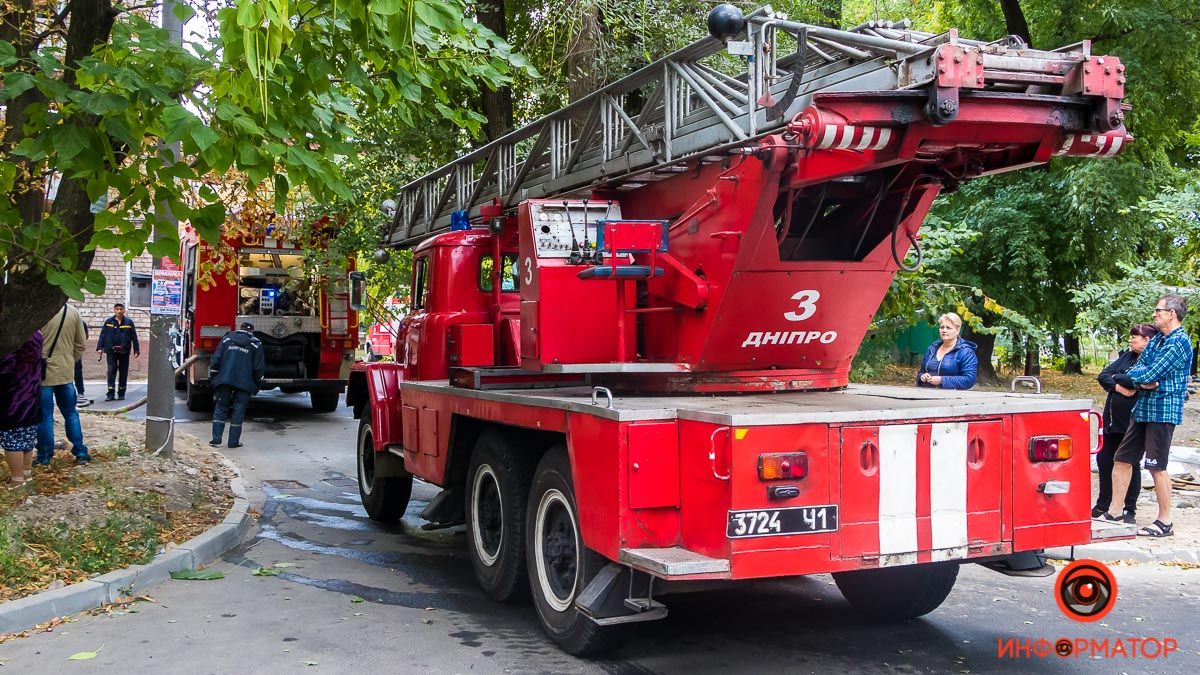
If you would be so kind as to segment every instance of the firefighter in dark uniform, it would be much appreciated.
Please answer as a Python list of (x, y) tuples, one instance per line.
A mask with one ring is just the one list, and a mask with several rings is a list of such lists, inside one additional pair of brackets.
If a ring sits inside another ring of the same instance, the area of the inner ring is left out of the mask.
[(240, 440), (245, 411), (249, 401), (257, 392), (261, 381), (265, 374), (265, 357), (262, 343), (253, 335), (254, 327), (250, 322), (244, 322), (237, 331), (230, 331), (222, 339), (211, 359), (210, 380), (215, 390), (212, 437), (209, 445), (220, 446), (227, 421), (229, 426), (228, 448), (242, 447)]
[(107, 386), (106, 401), (114, 401), (114, 384), (116, 399), (124, 400), (126, 392), (130, 353), (140, 357), (140, 348), (135, 325), (125, 314), (125, 305), (117, 302), (114, 306), (114, 315), (105, 321), (98, 340), (97, 352), (104, 352), (107, 356)]

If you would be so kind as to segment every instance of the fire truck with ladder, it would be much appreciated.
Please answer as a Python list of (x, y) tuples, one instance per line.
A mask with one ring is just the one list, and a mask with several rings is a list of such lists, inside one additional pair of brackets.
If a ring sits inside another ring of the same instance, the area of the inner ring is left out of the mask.
[[(1048, 163), (1053, 157), (1110, 157), (1132, 140), (1123, 125), (1125, 66), (1115, 57), (1093, 55), (1088, 41), (1050, 51), (1034, 50), (1013, 36), (989, 43), (878, 20), (845, 31), (798, 23), (766, 8), (747, 14), (723, 4), (707, 17), (711, 35), (402, 187), (383, 246), (413, 249), (411, 307), (397, 342), (396, 362), (367, 364), (352, 372), (346, 400), (360, 420), (356, 447), (361, 501), (372, 519), (391, 523), (404, 516), (415, 477), (443, 489), (421, 512), (428, 528), (463, 525), (475, 576), (487, 595), (503, 602), (531, 594), (542, 627), (570, 654), (596, 654), (615, 647), (629, 623), (665, 617), (669, 593), (715, 582), (830, 573), (850, 605), (869, 616), (894, 619), (925, 615), (944, 602), (964, 562), (1023, 577), (1051, 574), (1040, 550), (1133, 533), (1090, 521), (1091, 402), (1038, 394), (849, 385), (850, 364), (895, 273), (920, 255), (917, 233), (935, 197), (973, 178)], [(352, 304), (361, 303), (362, 278), (351, 280)]]
[[(290, 229), (262, 224), (223, 233), (219, 246), (201, 241), (193, 229), (187, 228), (181, 233), (181, 254), (183, 295), (178, 327), (174, 330), (176, 345), (176, 368), (196, 356), (186, 370), (177, 375), (176, 387), (186, 391), (186, 406), (190, 411), (211, 412), (214, 392), (209, 384), (209, 359), (225, 333), (248, 321), (265, 349), (266, 371), (261, 385), (268, 389), (277, 388), (286, 393), (309, 392), (313, 410), (323, 413), (337, 409), (355, 357), (358, 340), (357, 312), (350, 307), (345, 277), (317, 277), (305, 266), (305, 251)], [(322, 221), (305, 231), (308, 247), (321, 246), (330, 233), (330, 224)]]

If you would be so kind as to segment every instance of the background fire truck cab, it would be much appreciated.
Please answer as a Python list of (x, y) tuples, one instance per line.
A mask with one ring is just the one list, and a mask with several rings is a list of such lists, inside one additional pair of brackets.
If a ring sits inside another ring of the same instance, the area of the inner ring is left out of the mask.
[[(325, 413), (336, 409), (353, 363), (358, 339), (357, 312), (349, 307), (345, 277), (330, 279), (317, 277), (305, 267), (304, 252), (297, 243), (273, 235), (268, 227), (258, 234), (225, 236), (219, 249), (200, 241), (189, 227), (180, 240), (184, 276), (184, 295), (179, 322), (176, 353), (180, 363), (193, 355), (201, 357), (177, 378), (177, 387), (186, 389), (188, 410), (211, 411), (214, 393), (209, 385), (209, 358), (225, 333), (248, 321), (255, 325), (255, 335), (263, 343), (266, 360), (265, 389), (278, 388), (285, 393), (309, 392), (313, 409)], [(200, 283), (202, 270), (213, 270), (208, 284)], [(317, 242), (322, 242), (327, 233), (319, 231)]]
[[(357, 448), (360, 497), (370, 517), (388, 523), (405, 515), (414, 476), (444, 489), (420, 514), (432, 528), (466, 524), (466, 543), (479, 584), (498, 601), (531, 595), (542, 626), (559, 646), (574, 654), (595, 654), (616, 645), (626, 624), (666, 616), (663, 592), (701, 582), (831, 573), (850, 605), (875, 618), (910, 618), (935, 610), (951, 591), (961, 563), (976, 562), (1019, 577), (1052, 573), (1039, 550), (1089, 542), (1091, 401), (995, 392), (849, 385), (850, 364), (893, 277), (918, 242), (917, 231), (937, 194), (971, 178), (1045, 163), (1055, 155), (1110, 156), (1131, 139), (1122, 125), (1124, 66), (1115, 58), (1093, 56), (1087, 43), (1047, 53), (1010, 39), (985, 43), (873, 23), (848, 32), (794, 23), (765, 9), (746, 16), (726, 4), (709, 14), (713, 38), (698, 42), (403, 187), (386, 245), (413, 247), (412, 305), (398, 339), (396, 362), (356, 367), (346, 399), (360, 419)], [(746, 72), (735, 77), (707, 58), (725, 51), (745, 58)]]

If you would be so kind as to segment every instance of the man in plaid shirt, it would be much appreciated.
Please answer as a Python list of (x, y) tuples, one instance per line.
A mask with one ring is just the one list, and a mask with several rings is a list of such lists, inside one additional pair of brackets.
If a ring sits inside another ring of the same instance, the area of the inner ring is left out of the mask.
[[(1168, 294), (1158, 299), (1154, 311), (1154, 322), (1160, 333), (1151, 339), (1136, 366), (1125, 374), (1114, 378), (1115, 382), (1130, 391), (1140, 389), (1133, 413), (1133, 422), (1115, 453), (1113, 473), (1113, 494), (1124, 494), (1136, 465), (1145, 456), (1144, 467), (1152, 474), (1158, 506), (1157, 519), (1149, 526), (1141, 528), (1139, 534), (1154, 537), (1173, 536), (1173, 525), (1170, 521), (1171, 495), (1171, 480), (1166, 470), (1171, 442), (1175, 427), (1182, 422), (1184, 404), (1193, 352), (1190, 339), (1181, 326), (1187, 310), (1186, 301), (1178, 295)], [(1106, 519), (1118, 520), (1122, 517), (1105, 514)]]

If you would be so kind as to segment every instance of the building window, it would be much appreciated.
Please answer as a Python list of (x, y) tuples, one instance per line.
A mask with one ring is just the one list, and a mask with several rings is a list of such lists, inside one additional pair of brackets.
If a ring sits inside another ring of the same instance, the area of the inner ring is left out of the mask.
[(149, 309), (151, 302), (151, 274), (133, 272), (127, 263), (128, 277), (128, 282), (126, 296), (126, 304), (129, 309)]

